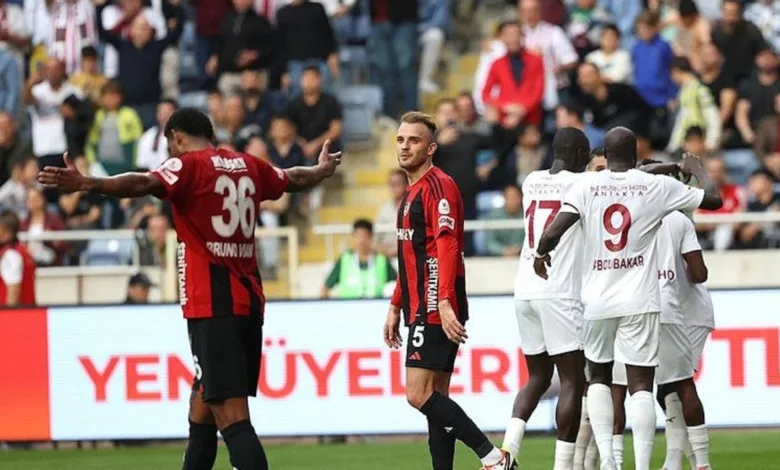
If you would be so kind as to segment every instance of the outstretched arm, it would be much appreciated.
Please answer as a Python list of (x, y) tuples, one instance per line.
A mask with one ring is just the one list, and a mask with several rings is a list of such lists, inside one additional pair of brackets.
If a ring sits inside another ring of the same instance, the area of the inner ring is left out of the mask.
[(325, 179), (333, 175), (337, 167), (341, 162), (341, 152), (329, 153), (330, 140), (326, 140), (323, 145), (322, 149), (319, 156), (317, 165), (310, 167), (304, 167), (300, 166), (285, 170), (289, 181), (286, 190), (288, 192), (296, 192), (308, 190), (316, 186)]

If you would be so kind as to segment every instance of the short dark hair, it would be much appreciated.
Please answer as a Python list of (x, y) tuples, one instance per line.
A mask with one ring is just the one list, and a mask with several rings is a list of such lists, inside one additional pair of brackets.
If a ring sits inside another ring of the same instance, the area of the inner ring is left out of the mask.
[(121, 84), (118, 80), (114, 79), (115, 80), (109, 80), (103, 87), (102, 92), (102, 96), (110, 93), (115, 93), (120, 95), (124, 95), (123, 88)]
[(605, 147), (601, 146), (593, 149), (592, 150), (590, 154), (590, 158), (591, 160), (598, 157), (606, 157), (606, 152)]
[(654, 27), (658, 26), (659, 22), (659, 17), (656, 13), (649, 10), (645, 10), (637, 16), (636, 20), (636, 24), (645, 24)]
[(422, 112), (416, 111), (411, 111), (404, 114), (401, 118), (401, 123), (414, 124), (421, 124), (428, 128), (432, 135), (435, 135), (437, 130), (437, 126), (434, 118), (430, 115)]
[(456, 100), (452, 98), (446, 97), (440, 99), (436, 102), (435, 109), (437, 110), (443, 105), (448, 104), (454, 106), (452, 107), (456, 106)]
[(354, 221), (353, 226), (353, 232), (362, 229), (366, 230), (373, 235), (373, 224), (370, 220), (363, 218), (359, 218)]
[(509, 189), (513, 189), (517, 191), (521, 194), (522, 194), (522, 189), (518, 184), (513, 182), (508, 182), (510, 183), (505, 184), (502, 190), (503, 191), (505, 191)]
[(698, 15), (699, 11), (697, 6), (694, 0), (681, 0), (678, 6), (678, 11), (681, 16), (689, 16)]
[(176, 110), (171, 116), (166, 125), (164, 135), (168, 138), (172, 137), (172, 132), (176, 131), (184, 133), (193, 137), (206, 139), (210, 141), (214, 141), (214, 130), (210, 119), (206, 114), (195, 108), (188, 107)]
[(321, 71), (319, 67), (315, 65), (309, 65), (305, 66), (302, 71), (302, 74), (308, 72), (313, 72), (317, 74), (319, 76), (321, 76)]
[(0, 226), (2, 226), (9, 230), (15, 238), (17, 236), (20, 230), (20, 220), (17, 214), (14, 210), (10, 209), (5, 209), (0, 212)]
[(613, 23), (608, 23), (602, 26), (602, 34), (608, 31), (610, 31), (617, 35), (619, 39), (623, 36), (619, 28)]
[(684, 57), (680, 57), (678, 56), (673, 59), (670, 66), (670, 70), (678, 70), (682, 72), (688, 73), (692, 73), (693, 69), (688, 58)]
[(504, 20), (499, 23), (496, 28), (496, 32), (495, 35), (498, 36), (502, 34), (507, 27), (515, 26), (519, 28), (520, 28), (520, 23), (519, 23), (515, 20)]
[(750, 178), (752, 178), (758, 176), (763, 176), (767, 178), (771, 181), (774, 181), (774, 177), (773, 175), (768, 169), (764, 168), (761, 168), (751, 173)]
[(161, 104), (167, 104), (171, 105), (174, 109), (178, 109), (178, 102), (175, 100), (171, 98), (164, 98), (158, 103)]
[(26, 165), (33, 160), (37, 162), (37, 156), (30, 154), (24, 154), (21, 156), (16, 156), (12, 158), (8, 161), (8, 170), (11, 171), (15, 168), (20, 167), (22, 168)]
[(699, 126), (691, 126), (685, 131), (684, 140), (687, 141), (692, 138), (698, 138), (704, 140), (706, 134), (704, 129)]
[(474, 101), (473, 93), (467, 90), (463, 90), (456, 96), (456, 100), (460, 98), (464, 98), (469, 99), (472, 103), (473, 105)]
[(574, 101), (566, 101), (559, 104), (559, 107), (563, 109), (567, 112), (576, 116), (579, 121), (584, 121), (584, 116), (585, 112), (583, 107)]
[(81, 57), (84, 58), (88, 58), (97, 59), (98, 57), (98, 52), (96, 48), (92, 46), (86, 46), (81, 49)]

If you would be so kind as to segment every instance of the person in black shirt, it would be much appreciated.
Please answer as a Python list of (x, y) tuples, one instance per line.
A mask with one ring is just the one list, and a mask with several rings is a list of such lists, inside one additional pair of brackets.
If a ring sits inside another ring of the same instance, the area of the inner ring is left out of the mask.
[(750, 145), (754, 143), (759, 122), (764, 118), (774, 114), (774, 98), (780, 91), (780, 73), (778, 69), (778, 58), (771, 49), (765, 49), (757, 55), (756, 60), (757, 74), (752, 78), (742, 83), (738, 90), (739, 98), (736, 109), (735, 122), (744, 143)]
[[(733, 248), (742, 249), (761, 249), (777, 247), (780, 243), (780, 227), (776, 224), (745, 223), (736, 228), (736, 235)], [(765, 169), (754, 172), (748, 181), (748, 187), (751, 193), (751, 198), (747, 206), (747, 212), (780, 211), (780, 196), (773, 191), (773, 176)]]
[(263, 133), (267, 133), (270, 127), (272, 117), (277, 114), (283, 111), (287, 105), (286, 97), (280, 92), (267, 89), (268, 73), (261, 70), (250, 70), (248, 69), (243, 71), (241, 78), (241, 96), (243, 100), (245, 109), (244, 126), (255, 125), (259, 126)]
[(750, 22), (745, 20), (743, 16), (742, 0), (724, 0), (722, 6), (723, 19), (714, 25), (711, 35), (712, 43), (716, 45), (725, 58), (724, 68), (733, 78), (737, 82), (749, 76), (755, 59), (758, 53), (767, 46), (765, 39), (757, 26)]
[(722, 125), (722, 134), (721, 139), (723, 148), (731, 148), (740, 140), (734, 122), (734, 115), (737, 99), (737, 89), (734, 77), (723, 68), (724, 60), (717, 47), (710, 43), (702, 46), (701, 53), (701, 65), (700, 80), (710, 91), (718, 107)]
[(318, 67), (314, 66), (308, 66), (304, 69), (301, 79), (302, 94), (290, 102), (286, 113), (297, 127), (301, 146), (307, 159), (315, 159), (325, 140), (330, 140), (333, 151), (341, 150), (342, 122), (342, 111), (340, 103), (331, 95), (322, 91), (322, 76)]

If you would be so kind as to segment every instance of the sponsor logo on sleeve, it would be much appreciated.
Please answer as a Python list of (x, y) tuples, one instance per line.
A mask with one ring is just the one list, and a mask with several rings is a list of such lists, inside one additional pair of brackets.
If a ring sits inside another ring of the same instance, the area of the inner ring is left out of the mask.
[(163, 179), (168, 185), (173, 185), (180, 179), (176, 173), (182, 170), (183, 166), (183, 162), (178, 158), (170, 158), (163, 162), (160, 166), (156, 171)]
[(455, 230), (455, 220), (451, 217), (443, 215), (438, 218), (438, 225), (439, 229), (445, 228), (445, 227), (450, 229), (451, 230)]
[(446, 215), (450, 214), (450, 206), (447, 200), (445, 199), (441, 199), (438, 204), (438, 211), (440, 215)]

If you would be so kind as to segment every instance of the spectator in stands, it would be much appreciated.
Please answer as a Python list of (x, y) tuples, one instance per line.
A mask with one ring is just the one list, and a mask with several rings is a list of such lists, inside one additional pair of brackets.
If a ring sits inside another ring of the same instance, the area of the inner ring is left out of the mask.
[(273, 90), (269, 90), (267, 86), (268, 78), (268, 73), (265, 71), (248, 69), (243, 71), (241, 78), (241, 93), (245, 106), (245, 113), (244, 122), (247, 126), (253, 124), (259, 126), (264, 134), (268, 132), (270, 126), (271, 118), (285, 109), (287, 102), (285, 96), (281, 93)]
[(510, 153), (507, 163), (507, 171), (512, 181), (521, 186), (523, 181), (528, 174), (541, 168), (547, 151), (544, 146), (541, 132), (538, 127), (531, 125), (525, 125), (518, 129), (515, 145)]
[(157, 199), (150, 196), (142, 198), (129, 198), (120, 200), (120, 204), (124, 212), (124, 219), (127, 221), (126, 228), (135, 230), (144, 229), (148, 226), (148, 218), (161, 213), (161, 205)]
[(70, 75), (69, 82), (80, 89), (86, 97), (93, 101), (94, 104), (99, 104), (101, 99), (103, 88), (108, 80), (99, 70), (98, 59), (98, 53), (94, 46), (87, 46), (82, 49), (81, 58), (80, 70)]
[(490, 124), (485, 121), (478, 113), (472, 93), (468, 92), (462, 92), (456, 97), (455, 104), (458, 117), (458, 121), (462, 129), (467, 132), (471, 132), (483, 136), (488, 137), (493, 133)]
[(137, 273), (130, 278), (129, 280), (125, 305), (144, 305), (149, 303), (150, 288), (155, 286), (144, 273)]
[[(408, 180), (406, 175), (403, 170), (395, 169), (390, 173), (388, 184), (390, 191), (391, 199), (382, 206), (375, 220), (377, 225), (382, 225), (395, 226), (398, 216), (399, 208), (408, 185)], [(376, 237), (375, 249), (389, 257), (397, 257), (397, 246), (396, 233), (392, 231), (377, 234)]]
[(681, 160), (683, 151), (696, 155), (705, 160), (711, 155), (713, 154), (707, 147), (705, 139), (705, 130), (698, 126), (693, 126), (686, 130), (682, 147), (679, 151), (679, 160)]
[(578, 72), (578, 84), (581, 91), (580, 101), (584, 109), (592, 115), (591, 123), (597, 128), (604, 130), (623, 125), (641, 133), (647, 133), (647, 118), (651, 113), (649, 106), (632, 86), (620, 83), (608, 83), (603, 80), (597, 67), (593, 64), (587, 62), (580, 65)]
[(261, 135), (262, 131), (261, 127), (255, 124), (245, 125), (245, 105), (243, 99), (237, 95), (227, 96), (224, 102), (224, 117), (223, 126), (215, 128), (215, 135), (218, 141), (223, 142), (229, 142), (234, 144), (240, 140), (247, 140), (253, 134)]
[(217, 130), (225, 126), (224, 97), (218, 89), (215, 89), (208, 92), (206, 103), (206, 111), (210, 119), (215, 130), (215, 135)]
[[(736, 230), (733, 249), (757, 249), (776, 248), (780, 243), (780, 226), (776, 223), (760, 223), (752, 222), (739, 225)], [(773, 191), (773, 175), (766, 170), (758, 170), (751, 175), (748, 181), (750, 196), (746, 211), (755, 213), (780, 211), (780, 196)]]
[(298, 144), (295, 125), (288, 116), (281, 114), (273, 118), (269, 134), (269, 140), (268, 151), (271, 163), (282, 169), (287, 169), (297, 166), (301, 166), (316, 163), (312, 160), (307, 158), (301, 146)]
[(574, 100), (560, 104), (556, 109), (556, 128), (573, 127), (583, 131), (589, 140), (591, 148), (602, 147), (604, 142), (604, 131), (584, 122), (584, 111)]
[[(494, 256), (515, 257), (519, 256), (522, 249), (525, 232), (523, 229), (503, 229), (501, 230), (490, 230), (486, 232), (486, 250), (488, 255)], [(485, 216), (485, 220), (505, 220), (510, 219), (523, 220), (522, 191), (519, 185), (509, 184), (503, 189), (504, 203), (503, 207), (495, 209)]]
[(336, 289), (335, 294), (339, 299), (379, 298), (383, 297), (388, 284), (396, 279), (397, 274), (392, 264), (385, 255), (374, 251), (373, 244), (373, 224), (365, 219), (358, 219), (353, 223), (352, 242), (352, 248), (342, 253), (327, 278), (320, 292), (322, 299), (328, 298), (331, 294), (331, 290)]
[(482, 41), (478, 64), (475, 74), (474, 89), (472, 94), (478, 112), (484, 115), (485, 111), (485, 106), (482, 100), (482, 94), (487, 76), (494, 62), (506, 54), (506, 48), (500, 38), (505, 27), (509, 24), (516, 23), (515, 21), (503, 21), (497, 25), (492, 38), (486, 39)]
[(25, 103), (29, 105), (32, 124), (32, 138), (34, 154), (39, 158), (39, 166), (63, 166), (62, 155), (67, 149), (67, 141), (64, 129), (64, 123), (60, 108), (65, 98), (71, 95), (81, 97), (81, 91), (65, 81), (65, 71), (63, 62), (55, 58), (50, 58), (46, 60), (43, 76), (39, 76), (35, 69), (31, 75), (25, 89)]
[(84, 47), (98, 45), (98, 35), (95, 29), (96, 21), (95, 9), (91, 0), (64, 0), (51, 3), (50, 29), (47, 39), (47, 56), (60, 59), (64, 65), (66, 74), (72, 74), (80, 69), (81, 52)]
[(774, 152), (776, 153), (769, 154), (764, 157), (762, 161), (764, 168), (772, 175), (774, 183), (774, 192), (780, 194), (780, 152)]
[(283, 82), (291, 96), (297, 96), (301, 91), (302, 75), (307, 68), (314, 67), (318, 70), (324, 82), (330, 86), (331, 79), (339, 79), (339, 62), (337, 41), (326, 12), (321, 4), (307, 0), (291, 0), (289, 4), (281, 8), (277, 14), (277, 26), (281, 42), (279, 46), (282, 54), (286, 72)]
[(622, 46), (629, 50), (633, 47), (635, 22), (637, 18), (643, 9), (643, 0), (600, 0), (600, 5), (608, 11), (617, 22), (617, 26), (621, 33), (621, 35), (626, 43)]
[(734, 113), (736, 108), (737, 98), (736, 84), (732, 75), (723, 69), (723, 59), (718, 49), (710, 42), (701, 48), (701, 67), (699, 75), (702, 83), (708, 87), (719, 109), (722, 131), (721, 141), (724, 147), (730, 148), (735, 139), (739, 140), (734, 122)]
[(325, 140), (331, 140), (331, 148), (335, 151), (340, 150), (342, 133), (342, 112), (341, 105), (335, 97), (323, 91), (323, 78), (319, 67), (313, 66), (307, 66), (303, 71), (301, 78), (301, 86), (302, 94), (291, 101), (286, 112), (295, 124), (305, 156), (310, 160), (317, 156)]
[[(699, 209), (699, 213), (708, 214), (726, 214), (742, 212), (746, 209), (746, 198), (743, 188), (728, 181), (728, 175), (725, 163), (720, 158), (710, 157), (705, 163), (707, 171), (715, 187), (719, 190), (723, 203), (721, 209), (710, 211)], [(732, 242), (734, 234), (734, 226), (730, 224), (715, 225), (711, 224), (697, 224), (696, 230), (703, 248), (721, 251), (729, 248)]]
[(450, 0), (420, 0), (420, 22), (418, 26), (421, 50), (419, 80), (419, 88), (422, 93), (430, 94), (437, 93), (441, 90), (434, 80), (434, 75), (437, 69), (449, 24), (450, 8)]
[(648, 131), (640, 127), (636, 132), (637, 142), (637, 161), (650, 160), (665, 161), (669, 161), (669, 156), (667, 153), (655, 150), (652, 145), (652, 141)]
[(136, 167), (136, 150), (137, 144), (143, 133), (143, 128), (141, 120), (134, 109), (123, 104), (124, 96), (122, 85), (116, 80), (112, 80), (104, 88), (101, 103), (101, 107), (96, 113), (93, 125), (87, 140), (86, 155), (90, 163), (99, 163), (110, 176), (130, 171)]
[(206, 67), (213, 54), (218, 54), (222, 35), (222, 22), (232, 9), (232, 0), (192, 0), (195, 12), (195, 33), (196, 37), (195, 52), (197, 63), (197, 70), (202, 71), (198, 84), (200, 89), (211, 89), (216, 83), (215, 78), (206, 73)]
[(668, 116), (666, 112), (667, 107), (676, 97), (678, 91), (670, 76), (670, 67), (674, 55), (670, 46), (659, 34), (659, 25), (657, 16), (649, 12), (643, 12), (636, 20), (637, 40), (632, 51), (632, 60), (634, 75), (634, 86), (647, 103), (656, 110), (655, 114), (661, 125), (665, 124)]
[(148, 242), (154, 264), (165, 268), (166, 264), (166, 251), (167, 235), (171, 227), (168, 217), (163, 214), (156, 214), (148, 217), (146, 232)]
[(780, 23), (778, 20), (780, 17), (780, 2), (773, 0), (758, 0), (748, 5), (745, 10), (744, 19), (757, 26), (762, 33), (765, 40), (769, 43), (776, 53), (780, 53)]
[(24, 139), (19, 132), (12, 115), (5, 111), (0, 111), (0, 184), (4, 183), (9, 179), (10, 173), (10, 164), (14, 161), (21, 161), (24, 157), (33, 154), (29, 139)]
[(233, 0), (234, 10), (227, 14), (222, 21), (221, 34), (217, 47), (213, 50), (206, 68), (209, 75), (218, 77), (219, 89), (225, 94), (231, 94), (239, 91), (241, 80), (241, 71), (248, 69), (269, 69), (276, 59), (275, 34), (274, 30), (266, 18), (258, 15), (252, 8), (252, 0)]
[(702, 51), (703, 47), (711, 42), (711, 26), (709, 20), (699, 14), (698, 8), (694, 0), (681, 0), (678, 7), (679, 15), (677, 34), (672, 43), (672, 47), (676, 56), (687, 58), (690, 62), (693, 69), (697, 72), (702, 71)]
[[(179, 45), (180, 35), (174, 43), (169, 44), (164, 51), (161, 59), (160, 80), (162, 91), (161, 96), (172, 99), (178, 99), (180, 92), (179, 84), (180, 78), (180, 68)], [(180, 5), (181, 0), (161, 0), (161, 11), (166, 23), (166, 29), (169, 31), (174, 31), (180, 28), (183, 30), (184, 25), (179, 25), (179, 21), (185, 21), (186, 13), (182, 5)]]
[(502, 127), (512, 133), (523, 123), (541, 124), (542, 118), (542, 101), (544, 96), (545, 78), (544, 64), (540, 56), (530, 52), (523, 46), (523, 36), (521, 28), (517, 23), (507, 23), (502, 26), (501, 39), (508, 53), (493, 63), (488, 73), (482, 93), (482, 99), (487, 109), (487, 114), (494, 117)]
[(164, 99), (158, 104), (157, 108), (156, 117), (157, 125), (146, 130), (140, 138), (137, 145), (135, 166), (149, 170), (156, 168), (168, 159), (167, 139), (164, 134), (164, 130), (168, 120), (178, 107), (176, 101), (169, 99)]
[(766, 42), (761, 32), (753, 23), (746, 21), (743, 17), (742, 4), (741, 0), (723, 0), (722, 7), (722, 20), (715, 24), (712, 31), (712, 41), (721, 52), (724, 58), (724, 69), (733, 76), (735, 83), (750, 76), (756, 57), (766, 46)]
[(20, 222), (18, 217), (14, 212), (6, 210), (0, 214), (0, 306), (6, 307), (27, 306), (32, 306), (36, 305), (35, 296), (35, 275), (36, 267), (35, 262), (25, 247), (19, 242), (18, 237), (20, 229)]
[[(42, 188), (32, 184), (27, 190), (26, 197), (26, 217), (21, 224), (21, 230), (31, 236), (39, 235), (45, 232), (61, 231), (66, 229), (63, 219), (58, 213), (47, 210), (47, 205)], [(44, 242), (29, 240), (27, 244), (27, 249), (38, 266), (57, 266), (62, 264), (65, 255), (69, 249), (69, 244), (64, 241)]]
[[(144, 17), (154, 34), (153, 38), (157, 40), (163, 40), (168, 33), (162, 11), (145, 5), (143, 0), (122, 0), (112, 5), (107, 5), (107, 0), (94, 0), (97, 7), (98, 31), (102, 28), (111, 34), (125, 40), (129, 40), (134, 35), (133, 24), (136, 18), (140, 16)], [(107, 78), (111, 79), (121, 76), (119, 53), (113, 44), (109, 43), (104, 49), (104, 58), (103, 71)], [(159, 73), (159, 64), (155, 71)]]
[[(82, 191), (69, 194), (63, 194), (59, 196), (59, 208), (67, 227), (71, 229), (84, 230), (96, 229), (100, 227), (104, 199), (101, 195), (91, 192)], [(86, 157), (75, 157), (72, 161), (82, 174), (89, 174), (89, 164)]]
[(23, 79), (24, 55), (31, 42), (31, 36), (24, 13), (23, 9), (18, 5), (8, 3), (4, 0), (0, 0), (0, 49), (4, 49), (10, 53), (16, 61), (18, 74), (17, 81)]
[(27, 196), (27, 189), (36, 182), (38, 170), (38, 163), (36, 158), (32, 155), (28, 154), (19, 159), (10, 161), (10, 177), (0, 188), (0, 206), (6, 209), (11, 209), (18, 213), (24, 213), (26, 208)]
[(416, 70), (418, 35), (417, 27), (419, 10), (419, 0), (394, 1), (390, 0), (369, 0), (372, 23), (371, 42), (371, 57), (377, 74), (372, 74), (373, 81), (383, 90), (383, 110), (385, 115), (393, 117), (418, 108), (418, 77)]
[(603, 170), (607, 169), (607, 162), (606, 155), (604, 147), (598, 147), (593, 149), (590, 155), (590, 159), (587, 166), (586, 170), (593, 172), (603, 171)]
[(671, 68), (672, 79), (676, 85), (680, 87), (677, 99), (678, 109), (672, 135), (666, 150), (672, 152), (680, 147), (688, 130), (693, 127), (699, 127), (703, 129), (706, 137), (706, 146), (709, 151), (714, 151), (720, 148), (721, 126), (719, 111), (708, 88), (700, 82), (694, 73), (690, 63), (686, 57), (677, 57), (672, 61)]
[[(323, 5), (323, 6), (332, 26), (335, 35), (339, 44), (344, 44), (349, 42), (354, 39), (356, 34), (360, 34), (356, 30), (354, 19), (360, 12), (361, 0), (314, 0)], [(285, 3), (290, 0), (275, 0), (279, 3)]]
[(607, 24), (602, 29), (601, 35), (600, 48), (592, 52), (586, 56), (585, 60), (596, 65), (606, 83), (630, 83), (633, 76), (632, 60), (629, 52), (621, 48), (621, 38), (620, 31), (614, 24)]
[(10, 112), (16, 115), (20, 115), (21, 94), (23, 79), (22, 69), (12, 54), (7, 51), (0, 49), (0, 111)]
[(583, 58), (590, 53), (598, 49), (603, 26), (610, 23), (612, 19), (608, 12), (602, 7), (598, 5), (597, 0), (575, 0), (574, 4), (569, 10), (569, 23), (565, 30), (580, 58)]
[[(128, 39), (107, 30), (98, 24), (100, 38), (115, 47), (118, 52), (120, 73), (118, 80), (122, 87), (127, 105), (136, 109), (143, 123), (143, 128), (146, 129), (154, 125), (157, 104), (160, 100), (162, 92), (160, 77), (160, 73), (163, 54), (168, 47), (177, 43), (183, 27), (183, 18), (179, 19), (176, 29), (171, 30), (161, 39), (155, 39), (152, 26), (145, 15), (139, 14), (132, 20), (131, 35)], [(105, 3), (99, 7), (99, 12), (103, 11)]]
[(763, 118), (759, 124), (754, 145), (754, 151), (756, 156), (761, 159), (770, 154), (780, 151), (780, 94), (776, 94), (773, 101), (774, 105), (774, 114)]
[(71, 95), (66, 98), (61, 106), (61, 113), (63, 117), (68, 151), (71, 156), (81, 156), (85, 155), (88, 136), (91, 131), (95, 116), (96, 109), (92, 101), (88, 99), (80, 99), (74, 95)]
[(559, 97), (559, 91), (569, 85), (568, 73), (577, 66), (578, 56), (574, 48), (561, 27), (542, 20), (542, 10), (539, 0), (519, 0), (518, 5), (518, 12), (521, 23), (525, 49), (544, 58), (544, 96), (543, 107), (547, 110), (553, 110), (558, 103)]
[(28, 28), (31, 34), (31, 48), (29, 58), (29, 66), (28, 70), (30, 74), (38, 68), (39, 73), (47, 56), (46, 49), (47, 44), (51, 38), (52, 27), (50, 9), (53, 5), (45, 0), (23, 0), (23, 8)]
[(741, 84), (738, 91), (739, 98), (737, 104), (735, 116), (735, 122), (743, 141), (751, 146), (755, 141), (758, 124), (763, 118), (774, 115), (774, 96), (780, 93), (780, 74), (777, 57), (771, 49), (765, 48), (756, 57), (756, 66), (757, 70), (755, 76)]

